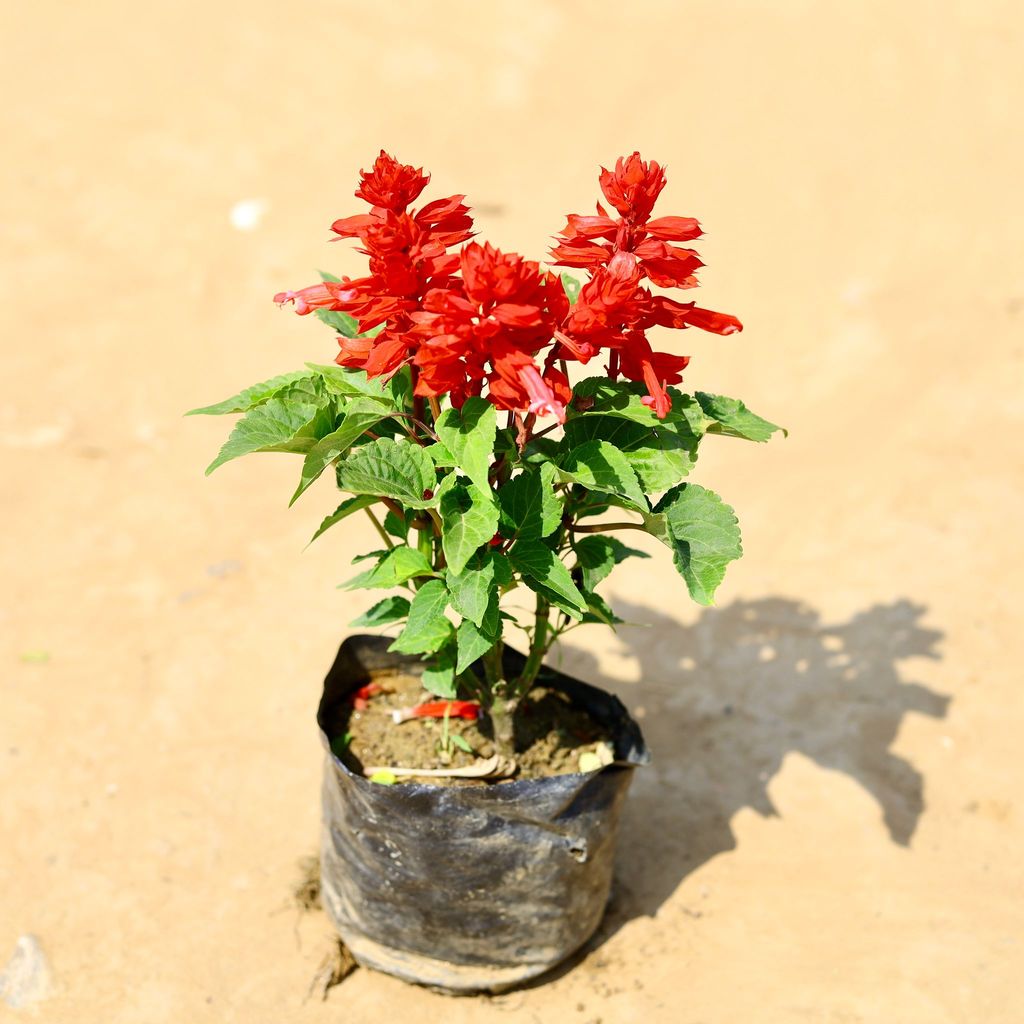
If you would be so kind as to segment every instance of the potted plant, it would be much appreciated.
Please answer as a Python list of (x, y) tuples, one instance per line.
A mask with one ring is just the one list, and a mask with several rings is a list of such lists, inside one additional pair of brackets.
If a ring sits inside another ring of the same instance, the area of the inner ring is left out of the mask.
[(328, 752), (324, 784), (323, 895), (328, 912), (357, 960), (415, 981), (453, 990), (501, 989), (544, 971), (584, 944), (598, 924), (608, 896), (618, 812), (634, 767), (648, 758), (638, 729), (615, 698), (546, 667), (545, 659), (559, 638), (586, 624), (614, 627), (620, 620), (598, 591), (617, 564), (646, 554), (625, 544), (626, 531), (645, 531), (666, 546), (693, 600), (709, 605), (729, 562), (742, 554), (737, 518), (719, 496), (689, 480), (701, 440), (714, 434), (765, 442), (777, 428), (729, 397), (677, 389), (689, 358), (652, 349), (651, 328), (697, 328), (726, 336), (742, 329), (736, 318), (669, 297), (662, 290), (693, 288), (701, 260), (687, 244), (702, 234), (696, 219), (652, 214), (666, 180), (663, 168), (634, 154), (599, 175), (605, 201), (593, 215), (570, 215), (551, 252), (552, 265), (584, 271), (586, 283), (472, 239), (472, 218), (460, 194), (413, 207), (430, 178), (382, 152), (355, 192), (369, 208), (332, 224), (337, 237), (357, 239), (370, 273), (356, 280), (323, 274), (321, 282), (274, 298), (326, 323), (339, 336), (337, 359), (265, 381), (199, 413), (242, 413), (209, 471), (245, 453), (275, 451), (303, 456), (294, 501), (327, 471), (345, 497), (313, 537), (359, 512), (370, 518), (381, 543), (357, 558), (360, 571), (346, 586), (386, 592), (352, 625), (390, 629), (394, 638), (359, 634), (344, 641), (326, 682), (317, 718)]

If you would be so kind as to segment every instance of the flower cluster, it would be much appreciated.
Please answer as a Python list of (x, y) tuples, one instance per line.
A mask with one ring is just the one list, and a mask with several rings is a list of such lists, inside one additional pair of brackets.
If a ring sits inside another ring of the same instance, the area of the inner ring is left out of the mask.
[(339, 237), (358, 238), (369, 261), (369, 276), (319, 284), (274, 296), (279, 305), (290, 301), (301, 315), (317, 309), (341, 310), (357, 318), (360, 334), (353, 338), (339, 337), (338, 364), (365, 369), (369, 377), (390, 376), (406, 365), (412, 366), (416, 396), (449, 396), (454, 407), (483, 392), (497, 408), (563, 418), (572, 391), (559, 362), (586, 362), (606, 349), (609, 376), (645, 382), (649, 395), (643, 400), (663, 419), (672, 405), (665, 386), (678, 382), (689, 357), (653, 352), (646, 333), (652, 326), (697, 327), (724, 335), (742, 329), (737, 319), (652, 293), (642, 282), (662, 288), (696, 287), (695, 272), (702, 264), (695, 251), (670, 243), (691, 241), (702, 233), (696, 219), (669, 216), (651, 219), (653, 207), (666, 182), (663, 168), (634, 154), (600, 174), (601, 191), (619, 216), (614, 218), (598, 203), (596, 216), (571, 215), (552, 252), (557, 265), (585, 269), (591, 276), (572, 309), (560, 278), (535, 262), (472, 241), (472, 220), (462, 194), (436, 200), (416, 211), (408, 209), (426, 187), (430, 176), (381, 152), (370, 171), (362, 173), (356, 196), (371, 204), (370, 212), (335, 221), (332, 229)]
[(652, 209), (667, 180), (659, 163), (643, 161), (638, 153), (618, 160), (614, 172), (603, 168), (599, 180), (604, 197), (620, 216), (614, 219), (598, 202), (596, 216), (571, 215), (552, 252), (557, 265), (585, 269), (592, 275), (561, 330), (557, 331), (557, 357), (586, 363), (603, 349), (609, 350), (609, 375), (644, 382), (649, 392), (644, 401), (663, 419), (672, 405), (665, 385), (678, 383), (689, 357), (652, 351), (646, 331), (655, 326), (682, 328), (693, 326), (719, 334), (730, 334), (743, 329), (738, 319), (655, 294), (641, 284), (645, 280), (660, 288), (696, 288), (695, 272), (703, 264), (694, 250), (669, 243), (692, 241), (703, 232), (694, 218), (669, 216), (651, 219)]

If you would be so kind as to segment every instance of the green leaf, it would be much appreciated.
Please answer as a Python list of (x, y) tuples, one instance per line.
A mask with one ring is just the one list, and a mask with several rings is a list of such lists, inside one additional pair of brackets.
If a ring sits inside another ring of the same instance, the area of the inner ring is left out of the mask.
[(451, 743), (466, 753), (473, 754), (474, 750), (464, 736), (458, 733), (453, 733), (449, 735)]
[(421, 679), (423, 687), (429, 692), (441, 698), (454, 699), (457, 695), (457, 688), (455, 680), (456, 672), (456, 654), (450, 642), (425, 666)]
[(443, 581), (434, 579), (427, 582), (417, 592), (411, 604), (406, 627), (400, 635), (389, 647), (390, 651), (409, 654), (432, 653), (439, 650), (451, 637), (454, 631), (452, 623), (444, 614), (448, 601), (448, 593)]
[(249, 411), (235, 426), (217, 457), (206, 470), (207, 475), (223, 464), (237, 457), (255, 452), (278, 451), (304, 453), (314, 446), (318, 439), (330, 430), (333, 422), (333, 412), (325, 406), (284, 401), (278, 398), (273, 398)]
[(419, 446), (409, 441), (380, 438), (356, 449), (338, 464), (337, 475), (339, 488), (357, 494), (371, 494), (393, 498), (409, 507), (422, 509), (434, 505), (434, 491), (437, 487), (436, 473), (432, 461)]
[(489, 401), (478, 397), (469, 397), (460, 410), (449, 408), (443, 411), (435, 424), (435, 430), (441, 443), (446, 447), (463, 473), (482, 490), (489, 489), (488, 476), (491, 459), (494, 451), (496, 432), (496, 409)]
[(294, 372), (277, 376), (247, 388), (230, 398), (215, 404), (191, 410), (185, 415), (217, 415), (246, 412), (268, 400), (284, 387), (309, 376), (308, 371), (294, 371)]
[(525, 469), (498, 490), (497, 495), (501, 513), (501, 529), (504, 536), (525, 539), (538, 539), (550, 535), (559, 525), (562, 515), (562, 505), (554, 491), (555, 467), (550, 463), (544, 463), (537, 469)]
[(785, 429), (770, 422), (748, 410), (741, 400), (696, 391), (696, 398), (704, 412), (713, 422), (708, 428), (708, 433), (719, 433), (759, 442), (767, 442), (775, 431), (782, 431), (785, 437), (788, 433)]
[(740, 529), (734, 511), (713, 492), (694, 484), (684, 484), (670, 490), (658, 504), (653, 513), (644, 516), (648, 531), (672, 549), (676, 568), (685, 579), (692, 598), (701, 605), (711, 605), (715, 591), (722, 580), (728, 563), (742, 556)]
[(642, 403), (648, 392), (643, 384), (629, 381), (612, 381), (605, 377), (591, 377), (578, 382), (573, 389), (573, 400), (568, 409), (571, 416), (599, 414), (623, 417), (644, 425), (654, 427), (664, 423), (685, 422), (692, 432), (699, 436), (704, 432), (706, 420), (703, 411), (695, 399), (673, 387), (666, 389), (672, 400), (672, 406), (664, 421), (660, 420), (652, 410)]
[(458, 465), (455, 458), (445, 445), (438, 443), (429, 444), (424, 449), (431, 458), (437, 468), (454, 468)]
[(442, 544), (446, 562), (453, 573), (460, 574), (472, 555), (482, 546), (492, 539), (498, 527), (498, 508), (491, 491), (482, 489), (471, 484), (467, 487), (453, 486), (440, 496), (440, 511), (442, 522)]
[(592, 440), (575, 447), (571, 447), (562, 455), (557, 472), (559, 479), (580, 484), (587, 488), (613, 494), (631, 501), (640, 511), (648, 511), (650, 506), (640, 486), (636, 475), (623, 453), (608, 441)]
[(461, 573), (455, 573), (449, 565), (446, 576), (446, 580), (450, 596), (450, 602), (455, 611), (479, 627), (483, 624), (484, 617), (492, 597), (496, 592), (497, 584), (495, 580), (496, 560), (490, 557), (485, 557), (480, 565), (467, 565)]
[(368, 611), (351, 621), (349, 625), (353, 627), (365, 626), (370, 627), (382, 626), (404, 619), (408, 614), (410, 603), (408, 599), (400, 596), (389, 596), (371, 607)]
[(457, 647), (457, 661), (455, 667), (456, 674), (460, 674), (470, 667), (477, 659), (489, 651), (494, 645), (497, 638), (487, 634), (483, 631), (469, 619), (464, 619), (458, 628), (456, 637)]
[(385, 516), (383, 525), (387, 531), (391, 536), (404, 542), (408, 540), (409, 525), (404, 515), (397, 515), (393, 510), (388, 510)]
[(369, 776), (369, 782), (382, 785), (393, 785), (397, 783), (398, 779), (394, 772), (386, 769), (382, 769), (375, 772)]
[(615, 614), (608, 603), (599, 595), (593, 592), (586, 592), (585, 595), (589, 611), (584, 616), (582, 621), (588, 623), (598, 623), (610, 626), (614, 629), (615, 625), (619, 624), (625, 621)]
[(350, 590), (359, 588), (374, 589), (385, 589), (401, 585), (411, 579), (419, 577), (436, 575), (426, 556), (416, 548), (406, 546), (395, 548), (386, 554), (376, 566), (360, 574), (342, 585), (342, 589)]
[(605, 440), (621, 451), (636, 474), (644, 491), (648, 493), (661, 493), (686, 477), (696, 461), (700, 437), (691, 432), (687, 423), (678, 421), (661, 423), (653, 427), (645, 426), (625, 418), (606, 415), (589, 415), (575, 418), (566, 424), (564, 446), (568, 449), (579, 446), (590, 440)]
[(645, 558), (649, 557), (645, 552), (629, 547), (614, 537), (598, 534), (591, 534), (576, 540), (572, 548), (577, 557), (577, 564), (583, 574), (583, 590), (592, 592), (611, 572), (615, 566), (631, 556)]
[(387, 383), (380, 378), (368, 379), (365, 371), (341, 367), (335, 364), (324, 365), (308, 363), (308, 368), (316, 373), (330, 393), (346, 397), (360, 397), (373, 399), (385, 404), (394, 410), (400, 409), (401, 405), (397, 398), (399, 384), (397, 383), (398, 375)]
[(340, 503), (337, 509), (323, 520), (311, 539), (310, 544), (328, 529), (355, 512), (375, 504), (377, 500), (374, 496), (361, 495), (356, 497), (346, 499)]
[(560, 279), (567, 297), (571, 306), (577, 303), (582, 286), (582, 281), (567, 273), (561, 273)]
[(573, 582), (569, 571), (552, 550), (542, 543), (534, 540), (519, 540), (509, 549), (509, 557), (515, 570), (521, 574), (525, 583), (533, 589), (549, 593), (558, 605), (578, 619), (587, 611), (586, 600)]
[(324, 309), (320, 308), (313, 311), (316, 317), (335, 331), (347, 338), (356, 338), (359, 334), (358, 321), (347, 312)]
[(288, 504), (292, 505), (323, 472), (329, 464), (349, 449), (355, 441), (387, 415), (380, 405), (367, 399), (354, 399), (345, 407), (343, 420), (337, 428), (318, 441), (306, 455), (299, 485)]

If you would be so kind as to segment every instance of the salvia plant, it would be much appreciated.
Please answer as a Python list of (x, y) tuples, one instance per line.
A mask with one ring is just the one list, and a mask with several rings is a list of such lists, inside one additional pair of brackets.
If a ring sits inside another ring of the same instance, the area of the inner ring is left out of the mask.
[[(779, 428), (727, 396), (676, 389), (689, 357), (653, 350), (648, 333), (655, 327), (702, 330), (726, 336), (742, 329), (738, 319), (662, 294), (695, 287), (700, 258), (688, 245), (702, 233), (695, 218), (651, 215), (666, 181), (662, 166), (635, 153), (599, 175), (600, 188), (610, 210), (598, 203), (595, 215), (571, 215), (551, 252), (551, 265), (582, 270), (585, 282), (471, 239), (473, 220), (461, 194), (413, 207), (430, 177), (382, 152), (355, 192), (370, 208), (332, 224), (337, 237), (358, 239), (370, 272), (357, 280), (322, 274), (320, 283), (274, 296), (302, 316), (312, 313), (335, 332), (340, 349), (334, 362), (274, 377), (195, 413), (242, 415), (208, 471), (250, 452), (291, 452), (303, 457), (293, 502), (329, 469), (344, 499), (313, 535), (317, 537), (358, 511), (370, 516), (381, 546), (356, 558), (362, 570), (344, 586), (391, 592), (351, 625), (401, 628), (390, 649), (424, 658), (423, 685), (440, 698), (476, 700), (490, 717), (499, 754), (512, 754), (515, 713), (554, 643), (581, 624), (621, 622), (598, 590), (616, 566), (630, 557), (648, 557), (618, 538), (624, 531), (645, 531), (667, 547), (694, 601), (709, 605), (729, 562), (741, 556), (740, 532), (733, 510), (716, 494), (688, 480), (703, 439), (714, 434), (764, 442)], [(514, 679), (503, 673), (502, 647), (511, 629), (528, 638), (525, 667)], [(598, 370), (570, 385), (570, 364)], [(531, 591), (531, 615), (511, 595)]]

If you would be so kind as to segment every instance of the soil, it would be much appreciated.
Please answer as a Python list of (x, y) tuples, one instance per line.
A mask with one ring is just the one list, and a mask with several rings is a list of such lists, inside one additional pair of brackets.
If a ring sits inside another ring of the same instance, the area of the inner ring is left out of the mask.
[[(484, 716), (476, 722), (449, 717), (448, 734), (463, 738), (472, 750), (468, 752), (451, 743), (444, 748), (444, 719), (412, 719), (396, 724), (391, 718), (392, 711), (439, 699), (425, 691), (415, 677), (395, 674), (382, 683), (385, 690), (370, 698), (365, 710), (352, 709), (331, 734), (332, 748), (350, 769), (361, 774), (367, 765), (432, 769), (464, 767), (495, 753), (489, 721)], [(607, 757), (611, 751), (611, 735), (584, 711), (574, 706), (563, 693), (544, 687), (535, 687), (521, 705), (516, 722), (517, 778), (535, 778), (581, 771), (578, 760), (585, 752)], [(432, 778), (431, 783), (469, 785), (493, 784), (477, 780)]]

